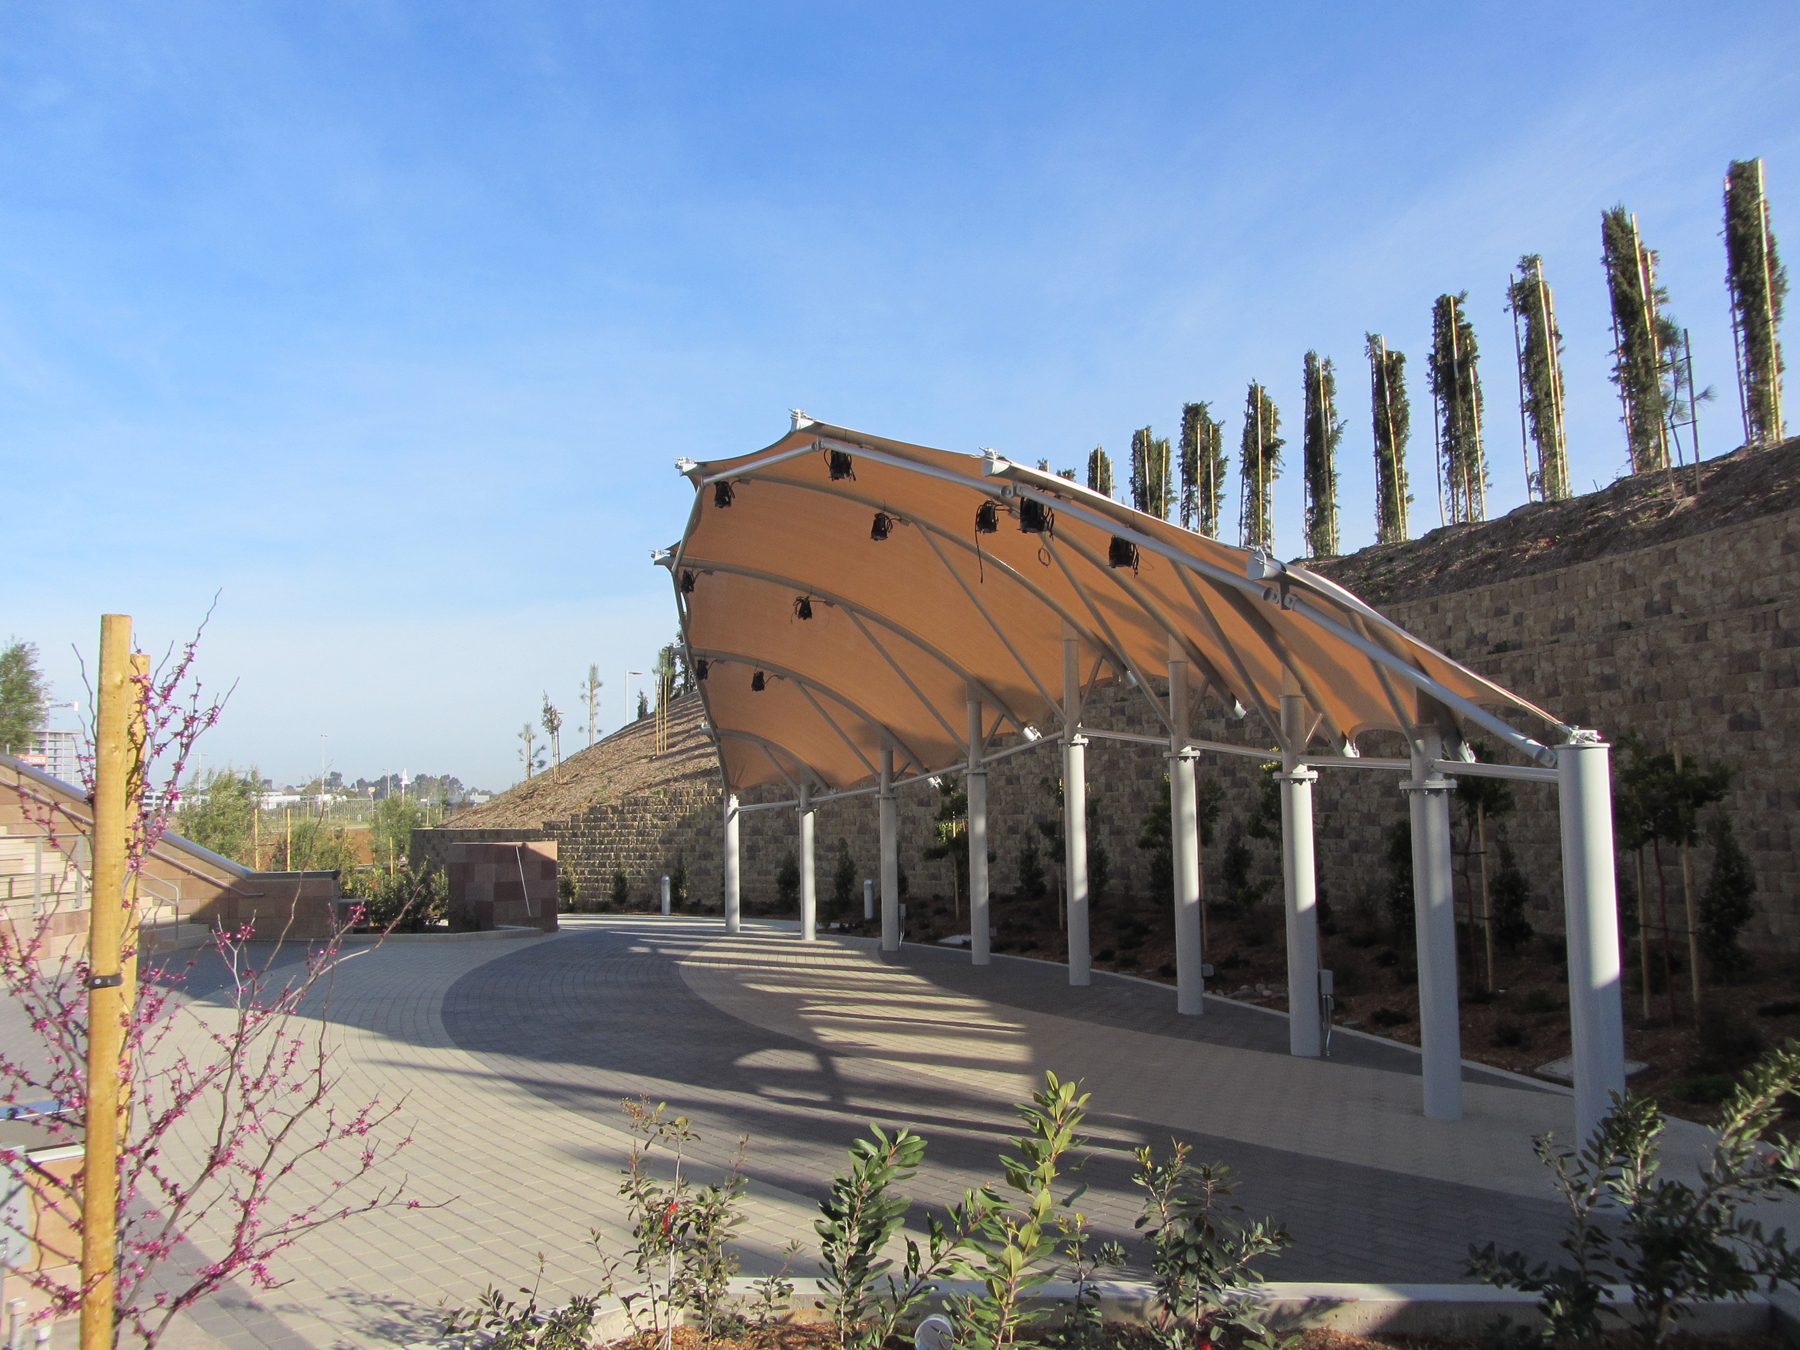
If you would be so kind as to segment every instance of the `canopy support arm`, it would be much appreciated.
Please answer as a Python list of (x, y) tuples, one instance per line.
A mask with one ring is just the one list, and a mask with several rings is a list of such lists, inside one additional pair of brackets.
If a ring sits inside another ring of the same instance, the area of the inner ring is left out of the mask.
[[(1046, 537), (1044, 546), (1068, 580), (1071, 587), (1082, 600), (1113, 647), (1122, 653), (1126, 650), (1119, 641), (1092, 598), (1076, 578), (1051, 538)], [(1125, 657), (1127, 668), (1137, 682), (1140, 691), (1172, 737), (1178, 734), (1167, 711), (1162, 708), (1147, 677), (1129, 658)]]
[[(977, 555), (983, 567), (991, 567), (1019, 586), (1081, 633), (1083, 640), (1104, 653), (1121, 669), (1123, 664), (1094, 631), (1090, 630), (1075, 612), (1066, 607), (1057, 596), (1039, 586), (1001, 557), (981, 550), (978, 546), (932, 518), (911, 512), (903, 514), (905, 521), (920, 531), (962, 551), (966, 555)], [(842, 490), (837, 486), (778, 476), (771, 476), (763, 480), (776, 485), (826, 494), (842, 500), (855, 502), (871, 509), (889, 509), (888, 502), (861, 494)], [(976, 491), (998, 498), (1001, 494), (978, 483), (962, 481)], [(906, 463), (905, 468), (921, 471), (919, 466)]]
[[(1109, 577), (1164, 633), (1166, 638), (1178, 644), (1187, 657), (1222, 695), (1235, 696), (1229, 684), (1215, 666), (1155, 602), (1141, 588), (1124, 576), (1121, 570), (1105, 566), (1094, 553), (1074, 538), (1066, 536), (1058, 543), (1071, 549), (1097, 571)], [(1190, 717), (1192, 709), (1182, 711)]]
[(930, 531), (923, 531), (922, 536), (945, 569), (956, 581), (971, 603), (987, 622), (1047, 704), (1060, 715), (1060, 704), (1050, 693), (1031, 666), (1026, 662), (1002, 627), (993, 617), (965, 580), (950, 564), (938, 547)]
[[(1188, 555), (1122, 521), (1104, 515), (1065, 493), (1079, 489), (1065, 480), (1054, 480), (1022, 465), (996, 458), (985, 466), (983, 471), (1021, 484), (1019, 490), (1092, 525), (1130, 539), (1150, 551), (1249, 598), (1261, 599), (1260, 584)], [(1435, 679), (1406, 665), (1384, 649), (1356, 635), (1349, 628), (1321, 612), (1304, 591), (1294, 595), (1293, 613), (1314, 623), (1351, 644), (1372, 660), (1387, 666), (1409, 684), (1479, 722), (1484, 727), (1544, 765), (1554, 762), (1556, 753), (1441, 685)], [(1517, 704), (1524, 710), (1543, 715), (1521, 700)]]
[(694, 570), (717, 572), (744, 577), (806, 594), (849, 612), (857, 613), (902, 638), (936, 660), (963, 682), (979, 690), (983, 698), (1021, 730), (1026, 723), (989, 687), (935, 645), (890, 618), (836, 593), (819, 589), (796, 579), (754, 568), (724, 562), (695, 560), (692, 564)]
[(955, 731), (939, 712), (936, 707), (920, 690), (912, 678), (870, 631), (856, 611), (849, 611), (852, 622), (944, 730), (948, 738), (954, 743), (960, 739), (959, 733)]

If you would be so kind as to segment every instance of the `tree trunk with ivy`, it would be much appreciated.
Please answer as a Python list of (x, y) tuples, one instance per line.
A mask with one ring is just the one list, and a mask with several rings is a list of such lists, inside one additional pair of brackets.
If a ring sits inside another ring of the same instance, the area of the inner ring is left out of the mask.
[(1745, 444), (1768, 445), (1780, 440), (1785, 430), (1781, 396), (1782, 354), (1778, 338), (1789, 277), (1779, 258), (1775, 238), (1770, 229), (1762, 163), (1760, 159), (1731, 162), (1725, 178), (1724, 205), (1727, 274)]
[(1208, 402), (1184, 404), (1181, 443), (1181, 524), (1210, 537), (1217, 537), (1223, 502), (1223, 484), (1228, 461), (1222, 447), (1223, 419), (1212, 419)]
[(1366, 352), (1370, 363), (1373, 436), (1377, 483), (1377, 543), (1401, 542), (1409, 537), (1408, 506), (1412, 500), (1405, 464), (1405, 452), (1410, 432), (1410, 406), (1404, 379), (1405, 354), (1388, 349), (1383, 336), (1366, 333)]
[(1438, 468), (1446, 524), (1485, 520), (1485, 495), (1488, 479), (1481, 433), (1483, 402), (1478, 370), (1478, 347), (1465, 310), (1467, 291), (1454, 295), (1440, 295), (1434, 305), (1430, 372), (1438, 432)]
[(1570, 496), (1564, 425), (1564, 396), (1561, 360), (1564, 339), (1555, 321), (1552, 292), (1544, 276), (1541, 256), (1531, 253), (1520, 258), (1519, 275), (1509, 283), (1509, 308), (1514, 317), (1517, 337), (1522, 408), (1536, 452), (1537, 468), (1529, 474), (1528, 489), (1542, 500), (1561, 500)]
[(1621, 204), (1602, 214), (1603, 261), (1607, 275), (1615, 340), (1613, 381), (1618, 386), (1633, 474), (1667, 468), (1670, 462), (1667, 421), (1673, 401), (1673, 352), (1679, 340), (1679, 329), (1667, 311), (1668, 293), (1654, 279), (1658, 253), (1643, 247), (1634, 216)]
[(1133, 433), (1131, 459), (1131, 488), (1134, 508), (1147, 514), (1166, 519), (1174, 500), (1170, 443), (1167, 438), (1156, 438), (1151, 428), (1147, 426)]
[(1263, 386), (1254, 382), (1248, 386), (1245, 413), (1245, 423), (1240, 446), (1240, 542), (1243, 547), (1273, 548), (1272, 485), (1281, 470), (1280, 451), (1285, 442), (1278, 435), (1280, 421), (1278, 409)]
[(1345, 425), (1335, 411), (1335, 372), (1330, 358), (1320, 359), (1316, 351), (1308, 351), (1304, 358), (1305, 407), (1303, 433), (1306, 551), (1309, 557), (1336, 557), (1339, 551), (1336, 453)]

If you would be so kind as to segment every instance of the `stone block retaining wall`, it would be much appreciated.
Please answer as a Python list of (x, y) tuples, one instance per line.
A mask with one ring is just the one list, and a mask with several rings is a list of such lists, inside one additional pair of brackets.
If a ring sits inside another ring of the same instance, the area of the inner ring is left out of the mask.
[[(1800, 886), (1791, 821), (1800, 805), (1800, 785), (1789, 767), (1800, 739), (1800, 595), (1800, 512), (1789, 512), (1484, 587), (1387, 605), (1389, 617), (1470, 667), (1577, 725), (1597, 727), (1610, 739), (1634, 728), (1657, 750), (1674, 741), (1689, 756), (1730, 765), (1737, 773), (1727, 805), (1759, 876), (1761, 912), (1752, 926), (1784, 949), (1800, 948)], [(634, 903), (653, 903), (660, 876), (684, 861), (692, 906), (717, 909), (722, 893), (719, 791), (711, 788), (672, 788), (599, 804), (538, 831), (418, 831), (414, 857), (438, 857), (452, 839), (551, 838), (584, 896), (605, 898), (615, 871), (624, 870)], [(1406, 814), (1396, 775), (1362, 770), (1323, 770), (1314, 794), (1322, 893), (1335, 908), (1379, 904), (1387, 884), (1383, 831)], [(1088, 751), (1090, 790), (1100, 807), (1091, 839), (1110, 855), (1113, 903), (1167, 903), (1151, 890), (1148, 856), (1135, 845), (1143, 816), (1159, 804), (1166, 765), (1160, 748), (1094, 740)], [(996, 764), (989, 780), (993, 888), (1002, 894), (1016, 888), (1021, 846), (1039, 820), (1053, 820), (1060, 753), (1049, 745)], [(1561, 864), (1554, 788), (1517, 783), (1517, 811), (1504, 825), (1532, 884), (1536, 927), (1560, 928)], [(846, 843), (860, 879), (876, 874), (877, 808), (871, 795), (821, 805), (817, 823), (819, 898), (827, 905), (840, 839)], [(798, 837), (792, 809), (749, 811), (742, 816), (743, 894), (748, 905), (774, 903), (776, 873)], [(900, 856), (915, 890), (950, 893), (951, 863), (923, 861), (938, 795), (927, 783), (900, 790)], [(1204, 756), (1199, 773), (1217, 778), (1227, 791), (1219, 836), (1205, 860), (1208, 889), (1217, 894), (1220, 845), (1253, 809), (1257, 761)], [(1139, 693), (1117, 686), (1097, 691), (1087, 717), (1093, 725), (1156, 735), (1159, 727)], [(1275, 845), (1252, 841), (1258, 875), (1279, 904)], [(1217, 719), (1197, 728), (1198, 735), (1231, 742), (1252, 739), (1251, 728)], [(789, 794), (761, 788), (742, 794), (746, 806)], [(1696, 883), (1703, 886), (1710, 860), (1704, 849), (1695, 860)], [(1384, 748), (1365, 738), (1364, 754), (1399, 754), (1399, 742)], [(1056, 876), (1049, 841), (1038, 838), (1039, 851)], [(1679, 896), (1679, 869), (1671, 869), (1672, 900)]]

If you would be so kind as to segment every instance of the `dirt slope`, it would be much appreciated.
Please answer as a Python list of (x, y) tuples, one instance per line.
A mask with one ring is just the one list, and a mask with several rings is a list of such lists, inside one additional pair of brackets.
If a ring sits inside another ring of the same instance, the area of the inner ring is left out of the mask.
[[(1739, 452), (1702, 463), (1699, 497), (1692, 496), (1694, 469), (1678, 470), (1679, 495), (1672, 495), (1669, 474), (1655, 471), (1622, 479), (1596, 492), (1559, 502), (1526, 504), (1493, 521), (1437, 528), (1419, 539), (1369, 547), (1341, 558), (1313, 560), (1306, 565), (1345, 586), (1373, 605), (1460, 591), (1525, 575), (1542, 573), (1608, 555), (1644, 548), (1731, 524), (1800, 507), (1800, 440), (1799, 436), (1767, 450)], [(1415, 482), (1414, 523), (1436, 511), (1429, 480)]]
[(543, 772), (476, 807), (458, 813), (443, 822), (446, 828), (536, 828), (548, 820), (569, 818), (595, 802), (643, 792), (659, 786), (700, 783), (717, 775), (717, 763), (712, 744), (703, 731), (703, 709), (698, 695), (687, 695), (670, 702), (669, 752), (655, 755), (655, 718), (638, 720), (564, 760), (557, 770)]

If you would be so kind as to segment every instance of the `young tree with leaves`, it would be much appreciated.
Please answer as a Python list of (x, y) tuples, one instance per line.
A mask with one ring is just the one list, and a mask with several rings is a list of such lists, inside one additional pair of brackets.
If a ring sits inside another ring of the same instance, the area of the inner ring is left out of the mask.
[(1339, 552), (1336, 453), (1345, 425), (1335, 412), (1335, 373), (1330, 358), (1320, 359), (1316, 351), (1307, 351), (1303, 364), (1305, 403), (1303, 434), (1306, 545), (1308, 557), (1334, 557)]
[(1668, 291), (1656, 283), (1657, 252), (1644, 248), (1634, 216), (1621, 204), (1602, 214), (1603, 263), (1606, 269), (1615, 341), (1613, 380), (1619, 391), (1633, 474), (1670, 467), (1668, 419), (1674, 400), (1673, 353), (1680, 337), (1679, 329), (1667, 309)]
[(1169, 439), (1155, 437), (1151, 428), (1147, 426), (1133, 433), (1131, 457), (1131, 492), (1135, 509), (1166, 520), (1175, 501)]
[(1412, 500), (1405, 464), (1405, 452), (1410, 433), (1410, 405), (1404, 381), (1405, 354), (1388, 349), (1383, 335), (1365, 334), (1371, 377), (1371, 403), (1377, 484), (1377, 543), (1401, 542), (1409, 537), (1407, 508)]
[(1279, 411), (1263, 386), (1253, 381), (1248, 387), (1243, 431), (1240, 448), (1240, 544), (1244, 547), (1273, 548), (1272, 485), (1281, 472), (1280, 451), (1285, 442), (1278, 434), (1280, 423)]
[(551, 702), (546, 691), (543, 695), (540, 723), (550, 740), (553, 768), (553, 774), (560, 766), (560, 729), (563, 719), (562, 714)]
[(1509, 281), (1508, 307), (1513, 316), (1521, 396), (1521, 417), (1537, 450), (1537, 468), (1534, 473), (1527, 462), (1528, 491), (1541, 500), (1561, 500), (1571, 496), (1567, 468), (1561, 359), (1564, 339), (1555, 321), (1551, 288), (1545, 282), (1541, 255), (1529, 254), (1520, 258), (1518, 275)]
[(260, 865), (253, 848), (259, 797), (260, 772), (253, 766), (242, 774), (229, 768), (203, 774), (190, 774), (175, 819), (175, 827), (182, 837), (255, 870)]
[(1430, 377), (1436, 412), (1440, 486), (1444, 523), (1460, 523), (1484, 520), (1488, 477), (1481, 431), (1483, 402), (1478, 370), (1479, 349), (1465, 310), (1467, 292), (1440, 295), (1434, 305)]
[(38, 663), (38, 650), (35, 645), (12, 638), (0, 652), (0, 751), (15, 755), (27, 752), (33, 734), (43, 727), (47, 715), (48, 693)]
[(1745, 444), (1768, 445), (1780, 440), (1785, 430), (1781, 395), (1782, 355), (1778, 337), (1788, 286), (1787, 270), (1780, 261), (1764, 194), (1763, 160), (1732, 161), (1725, 176), (1724, 205), (1727, 274)]
[(1223, 502), (1223, 488), (1227, 462), (1222, 446), (1223, 419), (1212, 419), (1208, 402), (1184, 404), (1181, 439), (1181, 524), (1209, 537), (1217, 538)]
[(581, 695), (587, 706), (588, 715), (587, 720), (588, 743), (590, 747), (594, 744), (596, 736), (598, 699), (603, 683), (599, 678), (597, 664), (591, 664), (586, 679), (581, 686)]
[(1113, 494), (1114, 484), (1112, 467), (1110, 460), (1102, 446), (1097, 445), (1088, 458), (1086, 487), (1110, 498)]

